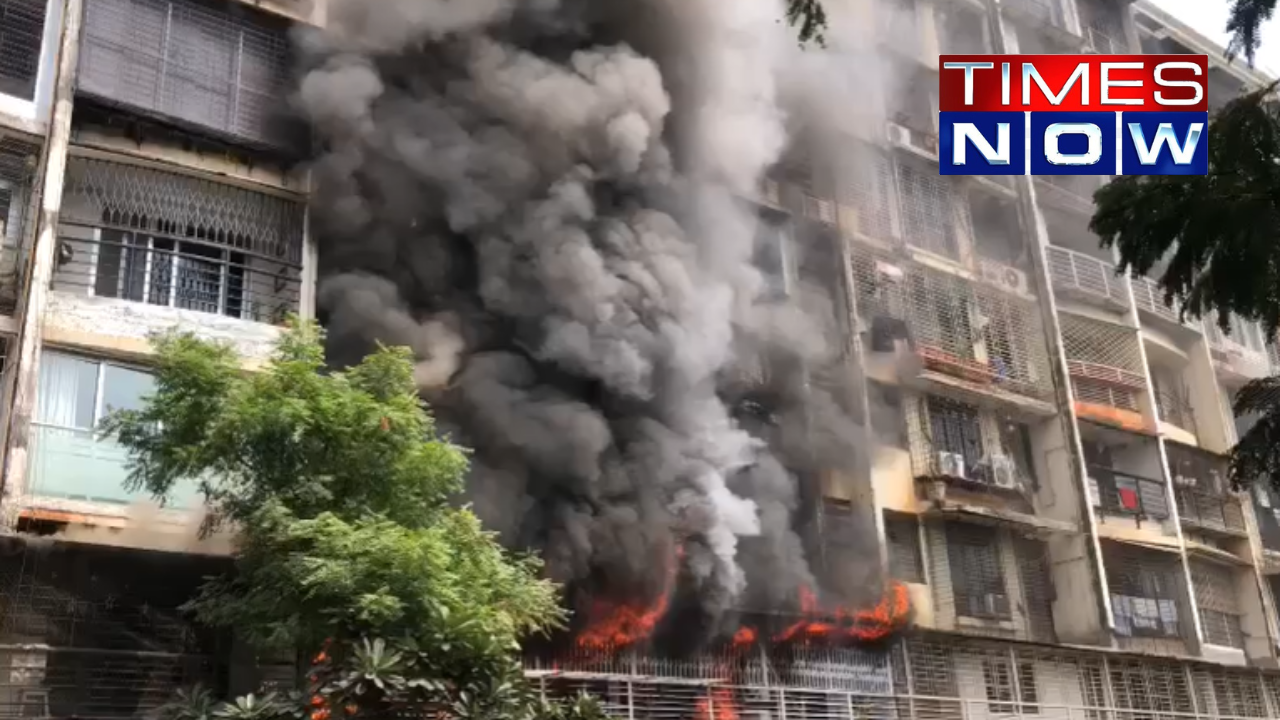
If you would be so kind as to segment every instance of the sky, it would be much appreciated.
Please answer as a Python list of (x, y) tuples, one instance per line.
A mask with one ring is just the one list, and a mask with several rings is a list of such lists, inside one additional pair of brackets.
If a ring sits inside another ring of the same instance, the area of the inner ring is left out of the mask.
[[(1230, 3), (1226, 0), (1150, 0), (1153, 4), (1177, 18), (1202, 34), (1225, 47), (1228, 37), (1224, 30)], [(1257, 55), (1256, 64), (1259, 69), (1272, 76), (1280, 75), (1280, 16), (1262, 26), (1262, 43)]]

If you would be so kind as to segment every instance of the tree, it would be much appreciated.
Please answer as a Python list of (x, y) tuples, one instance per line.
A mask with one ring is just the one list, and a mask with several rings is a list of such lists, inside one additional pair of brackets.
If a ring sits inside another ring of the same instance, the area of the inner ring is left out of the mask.
[[(468, 461), (463, 450), (436, 436), (431, 416), (416, 394), (409, 350), (382, 348), (348, 371), (326, 372), (319, 327), (296, 322), (282, 337), (269, 364), (260, 373), (243, 373), (232, 349), (176, 331), (154, 338), (157, 355), (156, 389), (142, 409), (109, 416), (102, 432), (115, 436), (129, 453), (129, 484), (163, 497), (182, 479), (198, 478), (215, 526), (227, 523), (237, 536), (235, 573), (208, 581), (188, 607), (202, 622), (232, 628), (260, 649), (285, 648), (315, 658), (309, 677), (313, 720), (323, 720), (334, 706), (351, 715), (382, 718), (408, 708), (451, 708), (455, 718), (516, 718), (568, 712), (532, 702), (523, 682), (515, 652), (523, 634), (550, 629), (564, 620), (556, 586), (540, 578), (540, 561), (506, 553), (469, 510), (449, 505), (461, 488)], [(246, 697), (212, 710), (200, 693), (190, 693), (170, 715), (260, 718), (299, 715), (298, 697)]]
[[(1260, 323), (1270, 338), (1280, 329), (1280, 110), (1273, 98), (1275, 83), (1232, 101), (1211, 120), (1209, 136), (1209, 171), (1207, 176), (1123, 177), (1114, 180), (1095, 193), (1096, 210), (1090, 225), (1104, 246), (1118, 248), (1121, 270), (1145, 274), (1163, 259), (1168, 262), (1158, 280), (1167, 302), (1193, 318), (1212, 314), (1226, 331), (1230, 313)], [(1233, 400), (1236, 415), (1258, 417), (1233, 450), (1230, 469), (1231, 482), (1240, 487), (1263, 477), (1280, 488), (1280, 378), (1267, 378), (1246, 385)], [(1243, 54), (1251, 66), (1259, 43), (1259, 27), (1273, 15), (1277, 0), (1234, 0), (1226, 27), (1232, 38), (1227, 57)]]

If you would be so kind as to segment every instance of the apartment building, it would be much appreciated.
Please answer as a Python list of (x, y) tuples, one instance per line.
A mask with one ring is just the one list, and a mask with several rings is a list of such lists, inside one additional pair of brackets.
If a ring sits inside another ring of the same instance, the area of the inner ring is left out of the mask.
[(1212, 323), (1183, 321), (1150, 278), (1117, 276), (1115, 256), (1087, 229), (1099, 177), (950, 178), (937, 175), (937, 56), (941, 53), (1203, 53), (1209, 55), (1212, 108), (1267, 80), (1238, 63), (1222, 63), (1222, 51), (1152, 5), (1101, 0), (887, 0), (868, 4), (893, 71), (882, 94), (884, 123), (867, 132), (852, 131), (857, 158), (847, 172), (812, 172), (802, 159), (779, 171), (761, 190), (762, 215), (798, 245), (831, 244), (843, 259), (844, 277), (830, 283), (811, 267), (814, 283), (849, 295), (852, 366), (872, 454), (864, 478), (824, 479), (824, 516), (836, 518), (853, 498), (874, 498), (886, 571), (909, 588), (915, 627), (888, 650), (804, 649), (727, 660), (669, 661), (627, 656), (534, 666), (547, 690), (590, 687), (627, 717), (916, 718), (1280, 718), (1280, 636), (1276, 604), (1280, 597), (1280, 494), (1236, 494), (1225, 484), (1227, 455), (1238, 435), (1230, 400), (1244, 382), (1276, 371), (1276, 343), (1238, 319), (1227, 334)]
[(3, 511), (6, 532), (0, 548), (0, 714), (15, 717), (132, 717), (165, 700), (178, 685), (223, 683), (230, 640), (191, 627), (175, 609), (221, 560), (216, 544), (175, 546), (171, 528), (189, 528), (194, 492), (179, 493), (165, 510), (145, 507), (146, 495), (126, 491), (122, 450), (92, 431), (106, 407), (129, 408), (150, 388), (148, 333), (179, 324), (234, 343), (251, 364), (263, 359), (286, 313), (312, 314), (314, 255), (307, 236), (305, 179), (295, 167), (308, 141), (279, 114), (291, 82), (291, 26), (323, 22), (323, 4), (302, 0), (0, 0), (0, 328), (4, 360), (5, 453)]
[[(1280, 367), (1275, 344), (1244, 322), (1225, 334), (1209, 323), (1183, 323), (1148, 278), (1118, 278), (1113, 258), (1087, 230), (1093, 178), (947, 179), (936, 174), (936, 62), (939, 52), (1193, 52), (1211, 55), (1214, 104), (1263, 81), (1159, 10), (1101, 0), (1007, 0), (994, 15), (981, 0), (875, 0), (894, 9), (883, 39), (915, 93), (895, 93), (884, 122), (860, 140), (857, 168), (845, 176), (816, 178), (788, 172), (766, 183), (759, 200), (782, 243), (801, 235), (827, 238), (843, 257), (837, 279), (852, 309), (849, 359), (868, 433), (852, 441), (874, 448), (863, 477), (826, 480), (820, 524), (834, 527), (853, 502), (873, 497), (886, 572), (908, 584), (915, 628), (886, 648), (807, 650), (727, 659), (597, 655), (529, 662), (529, 674), (548, 693), (590, 688), (621, 718), (722, 718), (1280, 718), (1280, 494), (1237, 495), (1224, 486), (1225, 456), (1239, 432), (1228, 406), (1240, 384)], [(181, 323), (235, 344), (251, 366), (262, 359), (285, 312), (314, 313), (315, 255), (307, 235), (306, 180), (293, 167), (300, 137), (273, 114), (287, 83), (290, 25), (324, 22), (320, 0), (0, 0), (0, 333), (4, 339), (4, 522), (24, 538), (0, 540), (0, 716), (134, 716), (161, 703), (175, 687), (199, 681), (242, 690), (261, 678), (264, 663), (229, 638), (190, 626), (175, 609), (208, 571), (224, 563), (218, 543), (174, 547), (165, 527), (183, 527), (195, 493), (179, 493), (165, 510), (140, 508), (146, 497), (125, 491), (122, 452), (91, 431), (106, 407), (129, 407), (149, 388), (147, 332)]]

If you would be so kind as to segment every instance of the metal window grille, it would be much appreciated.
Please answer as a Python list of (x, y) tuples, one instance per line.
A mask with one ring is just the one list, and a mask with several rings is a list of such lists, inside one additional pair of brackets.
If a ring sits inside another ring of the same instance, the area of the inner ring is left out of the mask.
[(1192, 559), (1189, 563), (1198, 612), (1207, 643), (1244, 649), (1244, 639), (1241, 621), (1242, 613), (1239, 606), (1236, 590), (1237, 585), (1230, 569), (1199, 559)]
[(1122, 278), (1116, 275), (1116, 268), (1113, 264), (1067, 248), (1051, 246), (1046, 250), (1054, 290), (1071, 297), (1093, 303), (1099, 303), (1111, 309), (1125, 309), (1128, 303)]
[(1185, 712), (1194, 706), (1192, 688), (1182, 667), (1171, 663), (1144, 662), (1117, 658), (1109, 661), (1111, 690), (1115, 707), (1122, 710), (1147, 712), (1127, 712), (1117, 716), (1128, 720), (1158, 720)]
[[(1142, 647), (1141, 640), (1180, 641), (1186, 638), (1184, 594), (1179, 562), (1175, 555), (1112, 543), (1104, 547), (1104, 558), (1117, 634), (1125, 647), (1139, 647), (1156, 653), (1165, 649), (1158, 643)], [(1177, 647), (1185, 652), (1184, 646), (1178, 642)]]
[(1035, 486), (1036, 480), (1031, 463), (1029, 430), (1025, 424), (978, 407), (941, 396), (919, 396), (910, 407), (910, 418), (908, 424), (908, 441), (915, 477), (958, 480), (1006, 490), (1024, 490)]
[(40, 64), (42, 41), (47, 9), (46, 0), (0, 0), (0, 93), (30, 101), (34, 99)]
[(291, 148), (291, 140), (284, 132), (276, 115), (288, 90), (290, 58), (287, 24), (233, 3), (214, 5), (195, 0), (90, 0), (86, 2), (77, 91), (107, 101), (120, 103), (210, 130), (217, 134), (271, 148)]
[(884, 524), (887, 543), (890, 575), (900, 581), (912, 583), (921, 583), (925, 582), (918, 523), (914, 516), (884, 511)]
[(851, 147), (846, 156), (837, 178), (837, 199), (840, 204), (854, 209), (856, 213), (856, 227), (844, 228), (876, 239), (887, 240), (893, 237), (892, 205), (893, 191), (893, 165), (883, 150), (859, 144)]
[(302, 245), (302, 205), (276, 197), (191, 177), (96, 159), (72, 158), (68, 164), (63, 232), (64, 259), (54, 279), (56, 289), (77, 290), (93, 295), (220, 314), (264, 322), (278, 322), (298, 304)]
[(1146, 386), (1137, 334), (1131, 329), (1066, 313), (1059, 313), (1064, 348), (1076, 398), (1080, 402), (1107, 406), (1133, 412), (1139, 410), (1138, 395)]
[(1013, 543), (1023, 593), (1029, 632), (1032, 640), (1043, 642), (1056, 642), (1056, 633), (1053, 622), (1052, 605), (1054, 594), (1050, 573), (1048, 548), (1045, 542), (1025, 537), (1015, 537)]
[(1150, 369), (1158, 412), (1161, 420), (1195, 434), (1196, 430), (1194, 409), (1191, 403), (1189, 390), (1183, 381), (1179, 370), (1162, 366), (1152, 365)]
[(929, 370), (945, 373), (997, 391), (1039, 398), (1047, 397), (1052, 393), (1045, 336), (1035, 304), (990, 286), (975, 284), (957, 275), (890, 258), (858, 245), (852, 261), (859, 312), (865, 325), (871, 329), (873, 351), (892, 350), (892, 344), (878, 340), (891, 337), (890, 330), (906, 334), (907, 345), (920, 355)]
[(1244, 507), (1240, 499), (1231, 492), (1226, 480), (1226, 460), (1195, 449), (1170, 442), (1166, 444), (1167, 457), (1175, 488), (1175, 494), (1183, 525), (1241, 535), (1247, 532), (1244, 515)]
[(935, 168), (930, 170), (923, 159), (912, 156), (899, 156), (895, 163), (898, 181), (900, 211), (903, 219), (903, 236), (907, 244), (953, 259), (958, 259), (957, 206), (955, 194), (948, 178), (939, 176)]
[(999, 533), (995, 529), (974, 525), (953, 523), (946, 526), (946, 542), (957, 615), (980, 618), (1009, 619), (1012, 613), (999, 551), (1000, 543)]

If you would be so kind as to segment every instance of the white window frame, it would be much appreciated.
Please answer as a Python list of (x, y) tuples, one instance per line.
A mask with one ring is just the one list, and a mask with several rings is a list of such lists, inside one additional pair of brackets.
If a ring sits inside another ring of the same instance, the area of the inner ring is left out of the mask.
[(63, 13), (63, 4), (57, 0), (47, 0), (34, 97), (30, 100), (0, 93), (0, 114), (12, 116), (32, 123), (45, 124), (48, 120), (54, 83), (57, 72), (57, 53)]
[(32, 421), (34, 425), (73, 432), (87, 432), (94, 433), (96, 438), (97, 427), (106, 414), (103, 406), (105, 382), (105, 372), (108, 366), (155, 377), (151, 369), (125, 363), (115, 362), (95, 357), (66, 352), (55, 349), (45, 350), (45, 355), (55, 355), (72, 359), (82, 362), (92, 363), (96, 365), (94, 396), (94, 408), (91, 428), (82, 428), (46, 422), (36, 419)]

